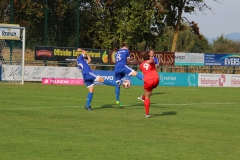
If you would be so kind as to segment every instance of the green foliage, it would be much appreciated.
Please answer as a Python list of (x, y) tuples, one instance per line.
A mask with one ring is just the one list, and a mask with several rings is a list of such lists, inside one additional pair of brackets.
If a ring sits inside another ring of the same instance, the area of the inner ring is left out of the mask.
[[(179, 32), (178, 41), (176, 47), (176, 51), (179, 52), (184, 52), (201, 53), (208, 52), (211, 50), (211, 46), (209, 45), (208, 41), (203, 35), (201, 39), (200, 39), (187, 27), (188, 29), (182, 30), (184, 31)], [(162, 42), (158, 43), (157, 48), (156, 50), (161, 51), (170, 51), (172, 47), (172, 44), (174, 33), (172, 30), (168, 30), (166, 34), (164, 34), (164, 38), (165, 37)], [(187, 26), (187, 24), (185, 25)]]
[(126, 3), (122, 3), (122, 1), (114, 1), (111, 3), (108, 1), (101, 0), (103, 1), (97, 1), (100, 2), (96, 4), (96, 15), (98, 19), (94, 27), (95, 32), (93, 39), (100, 45), (104, 48), (118, 48), (122, 42), (126, 42), (129, 44), (130, 48), (134, 50), (137, 49), (137, 44), (144, 41), (149, 44), (154, 45), (156, 44), (156, 40), (162, 35), (163, 31), (162, 29), (163, 23), (159, 21), (161, 15), (155, 10), (155, 6), (153, 2), (146, 0), (142, 1), (138, 1), (138, 2), (134, 0), (126, 1)]
[(222, 35), (219, 37), (216, 38), (218, 39), (213, 40), (212, 48), (211, 52), (214, 53), (240, 53), (240, 41), (233, 41), (227, 38), (223, 38), (225, 37)]
[[(160, 9), (161, 7), (162, 12), (164, 12), (165, 17), (164, 21), (168, 27), (172, 27), (172, 28), (174, 31), (174, 35), (172, 41), (172, 46), (171, 51), (173, 52), (177, 50), (178, 35), (180, 31), (184, 30), (186, 28), (181, 24), (188, 22), (190, 26), (191, 23), (184, 17), (182, 17), (183, 12), (188, 13), (192, 13), (198, 10), (203, 12), (205, 8), (211, 10), (211, 6), (210, 8), (203, 0), (176, 0), (159, 0), (159, 1), (155, 3), (159, 3)], [(194, 22), (191, 27), (193, 32), (201, 39), (202, 37), (200, 34), (199, 27), (196, 25), (198, 24)]]
[[(43, 45), (69, 47), (73, 47), (78, 46), (78, 40), (80, 47), (89, 48), (109, 49), (118, 48), (122, 42), (127, 42), (132, 50), (146, 50), (147, 47), (163, 51), (171, 51), (173, 46), (178, 46), (176, 50), (191, 51), (199, 51), (207, 50), (207, 47), (203, 47), (206, 43), (200, 44), (206, 40), (201, 41), (196, 46), (196, 39), (193, 44), (192, 38), (189, 34), (185, 37), (178, 31), (185, 31), (190, 26), (185, 24), (186, 22), (190, 24), (188, 20), (182, 17), (182, 12), (192, 13), (197, 10), (203, 11), (206, 8), (211, 9), (201, 0), (158, 0), (143, 0), (139, 1), (133, 0), (83, 0), (79, 1), (67, 0), (14, 0), (12, 7), (9, 0), (1, 0), (0, 5), (0, 23), (16, 23), (26, 27), (26, 42), (28, 48), (32, 48), (36, 45)], [(192, 31), (200, 37), (199, 29), (195, 23), (193, 23)], [(174, 37), (165, 33), (171, 28), (174, 32)], [(178, 34), (181, 38), (180, 42), (177, 42)], [(173, 44), (168, 44), (171, 38)], [(140, 49), (138, 44), (141, 44)], [(13, 16), (11, 21), (11, 14)], [(77, 25), (79, 21), (79, 27)]]

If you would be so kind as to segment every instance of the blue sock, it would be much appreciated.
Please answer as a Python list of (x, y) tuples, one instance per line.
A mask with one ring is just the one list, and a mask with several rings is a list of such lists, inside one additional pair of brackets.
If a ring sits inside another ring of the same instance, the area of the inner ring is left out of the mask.
[(137, 73), (136, 77), (140, 79), (141, 80), (143, 80), (143, 75), (139, 73)]
[(87, 99), (86, 106), (90, 106), (91, 100), (92, 102), (93, 95), (92, 91), (91, 93), (90, 91), (87, 96)]
[(120, 91), (120, 87), (116, 87), (115, 89), (116, 101), (119, 101)]
[(118, 86), (115, 82), (107, 80), (103, 80), (105, 81), (103, 82), (105, 85), (116, 86), (117, 87)]

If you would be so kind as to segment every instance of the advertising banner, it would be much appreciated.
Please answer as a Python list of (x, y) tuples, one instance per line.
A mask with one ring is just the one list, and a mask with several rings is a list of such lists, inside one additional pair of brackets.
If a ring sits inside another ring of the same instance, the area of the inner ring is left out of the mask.
[[(111, 81), (115, 81), (115, 76), (114, 71), (106, 71), (98, 70), (94, 70), (93, 73), (102, 77), (107, 80)], [(131, 76), (127, 75), (121, 80), (127, 80), (131, 81)], [(101, 84), (103, 83), (95, 82), (95, 84)]]
[(227, 74), (199, 74), (198, 77), (198, 86), (203, 87), (228, 87), (229, 85), (229, 79)]
[[(174, 57), (175, 53), (173, 52), (155, 52), (155, 57), (158, 58), (159, 65), (174, 65)], [(130, 62), (127, 64), (139, 64), (143, 61), (142, 57), (143, 57), (144, 52), (138, 51), (130, 51)], [(110, 52), (109, 50), (110, 55), (109, 56), (109, 61), (111, 64), (115, 64), (116, 62), (115, 57), (116, 51), (111, 50)]]
[(43, 78), (42, 80), (42, 84), (50, 84), (65, 85), (83, 85), (84, 83), (83, 79), (75, 79), (59, 78)]
[(181, 53), (176, 52), (175, 55), (175, 61), (174, 65), (189, 66), (204, 66), (204, 54), (200, 53)]
[(162, 86), (190, 86), (197, 87), (198, 85), (198, 74), (196, 73), (167, 73), (159, 72), (160, 81), (159, 85)]
[[(25, 66), (24, 80), (27, 81), (42, 81), (43, 78), (59, 78), (78, 79), (82, 79), (82, 74), (80, 70), (76, 67), (62, 67), (44, 66)], [(4, 72), (2, 72), (2, 80), (5, 81), (17, 80), (21, 80), (21, 72), (22, 74), (21, 66), (17, 65), (3, 65), (2, 68)]]
[[(20, 40), (20, 29), (4, 28), (0, 28), (0, 39), (11, 40)], [(2, 26), (11, 26), (18, 27), (21, 25), (17, 24), (0, 24)]]
[(240, 54), (205, 54), (205, 58), (204, 63), (205, 66), (240, 66)]
[[(190, 86), (197, 87), (198, 85), (198, 74), (194, 73), (178, 73), (158, 72), (159, 76), (159, 86)], [(143, 86), (143, 81), (142, 81), (135, 77), (132, 77), (132, 85)]]
[[(76, 51), (77, 49), (78, 48), (69, 47), (65, 47), (47, 46), (35, 46), (35, 60), (55, 61), (67, 61), (71, 62), (72, 61), (76, 61), (77, 55), (82, 53)], [(91, 58), (91, 62), (94, 63), (108, 63), (108, 54), (109, 56), (108, 50), (96, 49), (81, 48), (87, 51)]]

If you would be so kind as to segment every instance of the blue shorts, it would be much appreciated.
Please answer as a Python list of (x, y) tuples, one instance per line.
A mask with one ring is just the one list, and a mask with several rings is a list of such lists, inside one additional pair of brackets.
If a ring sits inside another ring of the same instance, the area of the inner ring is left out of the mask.
[(83, 76), (84, 82), (85, 83), (87, 87), (93, 86), (94, 85), (94, 81), (96, 81), (98, 77), (98, 76), (91, 72), (87, 73), (86, 72)]
[(120, 68), (116, 68), (114, 69), (115, 75), (115, 80), (118, 81), (122, 79), (125, 75), (130, 75), (131, 72), (134, 71), (134, 70), (126, 65), (124, 65), (124, 66)]

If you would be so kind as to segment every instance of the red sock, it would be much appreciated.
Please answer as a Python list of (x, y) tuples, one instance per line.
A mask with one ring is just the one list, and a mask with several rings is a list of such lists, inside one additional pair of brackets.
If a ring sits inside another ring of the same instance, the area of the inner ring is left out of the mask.
[(145, 99), (144, 103), (145, 109), (145, 113), (148, 114), (149, 114), (150, 103), (150, 99)]

